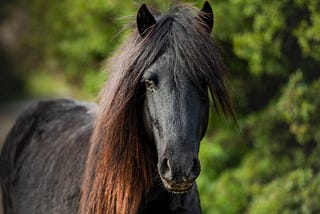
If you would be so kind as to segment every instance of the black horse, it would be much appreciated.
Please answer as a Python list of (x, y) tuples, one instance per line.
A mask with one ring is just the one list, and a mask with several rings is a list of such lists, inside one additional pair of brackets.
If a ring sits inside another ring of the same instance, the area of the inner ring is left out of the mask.
[(179, 5), (172, 9), (170, 13), (162, 14), (155, 10), (149, 11), (145, 4), (140, 7), (137, 17), (137, 28), (110, 62), (111, 75), (100, 95), (99, 105), (85, 103), (69, 100), (58, 100), (39, 102), (25, 111), (17, 120), (7, 138), (1, 155), (3, 199), (5, 213), (151, 213), (201, 213), (199, 197), (195, 181), (200, 172), (200, 164), (198, 159), (199, 145), (207, 129), (210, 94), (216, 110), (221, 109), (225, 115), (236, 119), (227, 90), (223, 73), (224, 67), (215, 42), (210, 36), (213, 25), (213, 14), (210, 3), (206, 2), (200, 11), (189, 5)]

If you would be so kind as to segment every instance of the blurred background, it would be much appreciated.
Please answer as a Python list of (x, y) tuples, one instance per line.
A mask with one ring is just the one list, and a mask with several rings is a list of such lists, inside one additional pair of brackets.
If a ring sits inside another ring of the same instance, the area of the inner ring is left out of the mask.
[[(220, 43), (227, 66), (231, 92), (238, 115), (239, 131), (232, 122), (220, 116), (212, 110), (208, 132), (201, 146), (200, 157), (202, 165), (202, 172), (198, 182), (203, 210), (207, 214), (222, 213), (320, 213), (320, 43), (320, 0), (216, 0), (209, 3), (213, 6), (215, 17), (215, 26), (213, 35)], [(139, 1), (121, 0), (74, 0), (56, 1), (34, 0), (0, 0), (0, 143), (4, 139), (17, 114), (29, 103), (44, 98), (66, 97), (90, 101), (94, 101), (108, 74), (102, 68), (103, 63), (117, 48), (127, 35), (130, 23), (135, 21), (135, 15), (140, 4), (146, 3), (163, 11), (167, 10), (174, 2), (155, 0)], [(203, 1), (192, 1), (197, 7), (202, 7)]]

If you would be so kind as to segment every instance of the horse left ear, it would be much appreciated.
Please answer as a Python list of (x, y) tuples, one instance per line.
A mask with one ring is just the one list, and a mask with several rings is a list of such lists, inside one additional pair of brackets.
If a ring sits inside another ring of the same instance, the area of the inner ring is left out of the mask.
[(210, 35), (214, 25), (214, 16), (212, 8), (209, 2), (207, 1), (206, 1), (203, 6), (199, 15), (200, 21), (205, 25), (206, 29)]
[(151, 26), (153, 26), (156, 22), (155, 18), (153, 16), (150, 12), (145, 4), (143, 4), (140, 8), (137, 15), (137, 24), (138, 30), (140, 34), (142, 37), (147, 33)]

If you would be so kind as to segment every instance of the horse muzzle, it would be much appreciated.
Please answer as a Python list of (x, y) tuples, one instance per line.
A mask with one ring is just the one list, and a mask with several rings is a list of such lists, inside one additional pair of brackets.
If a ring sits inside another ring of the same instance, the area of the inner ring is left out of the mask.
[(162, 179), (164, 186), (168, 191), (175, 193), (182, 193), (186, 192), (192, 188), (194, 182), (182, 181), (183, 180), (177, 181), (173, 181), (175, 180), (169, 181)]
[(169, 191), (179, 193), (185, 192), (189, 190), (193, 185), (193, 184), (200, 173), (200, 163), (198, 159), (199, 158), (190, 159), (192, 158), (184, 159), (184, 161), (175, 161), (171, 160), (171, 161), (167, 158), (163, 158), (160, 162), (158, 167), (160, 176), (165, 188)]

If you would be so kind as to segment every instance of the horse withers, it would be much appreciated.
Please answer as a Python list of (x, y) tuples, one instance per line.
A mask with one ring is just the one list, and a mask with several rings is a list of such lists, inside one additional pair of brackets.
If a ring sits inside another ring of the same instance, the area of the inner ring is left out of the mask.
[(100, 95), (100, 100), (98, 105), (63, 99), (39, 102), (28, 109), (20, 115), (6, 140), (1, 156), (3, 174), (1, 178), (5, 213), (99, 213), (201, 213), (198, 191), (195, 181), (200, 173), (200, 162), (198, 158), (199, 146), (207, 128), (210, 96), (216, 109), (221, 109), (225, 115), (236, 118), (226, 86), (224, 75), (224, 66), (215, 42), (210, 36), (214, 24), (212, 8), (206, 1), (200, 11), (189, 5), (177, 5), (169, 13), (163, 14), (155, 10), (150, 10), (143, 4), (138, 11), (136, 28), (133, 33), (110, 61), (111, 74)]

